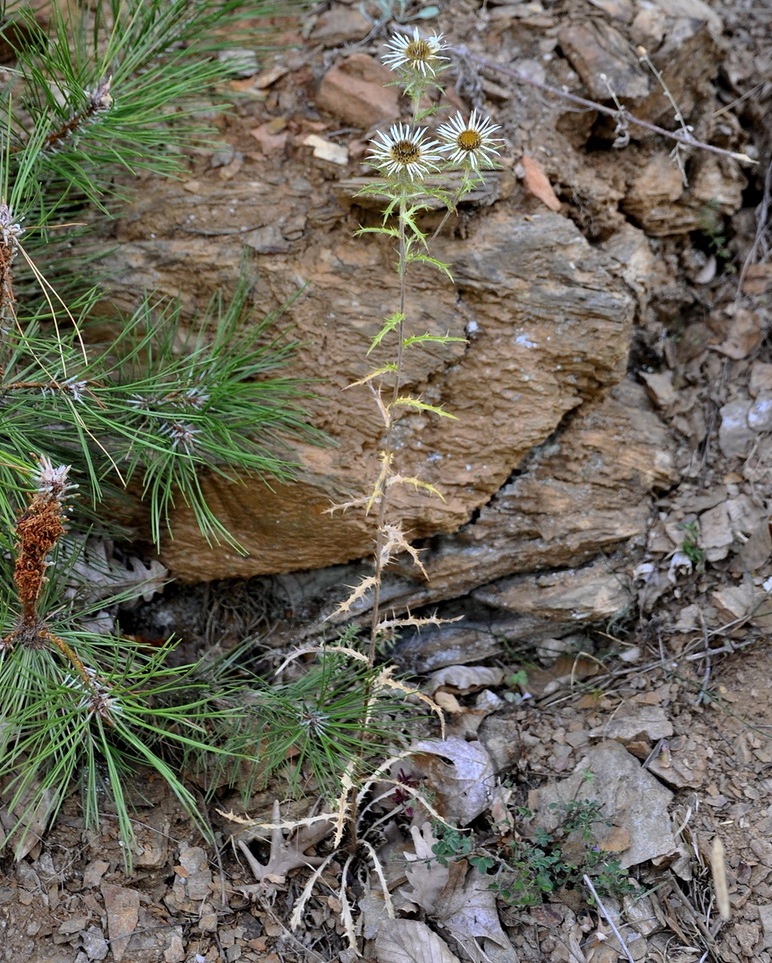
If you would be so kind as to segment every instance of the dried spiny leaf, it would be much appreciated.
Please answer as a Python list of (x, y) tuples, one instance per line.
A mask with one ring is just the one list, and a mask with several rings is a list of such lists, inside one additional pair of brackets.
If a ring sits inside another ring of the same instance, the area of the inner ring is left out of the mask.
[(308, 646), (300, 647), (292, 651), (275, 671), (275, 675), (279, 675), (286, 667), (298, 658), (304, 655), (311, 654), (323, 655), (332, 654), (343, 654), (353, 659), (369, 664), (366, 656), (354, 649), (346, 646)]
[(385, 427), (388, 429), (390, 427), (392, 418), (389, 408), (384, 403), (380, 389), (376, 390), (370, 382), (369, 386), (375, 398), (378, 409), (383, 419)]
[(390, 895), (388, 884), (383, 867), (374, 848), (365, 838), (360, 841), (362, 847), (366, 850), (379, 881), (383, 896), (386, 910), (388, 915), (391, 919), (395, 919), (395, 914), (394, 905)]
[(344, 864), (341, 874), (341, 883), (338, 893), (341, 906), (340, 917), (351, 950), (358, 955), (358, 949), (357, 940), (353, 916), (350, 903), (347, 892), (347, 881), (349, 877), (350, 868), (354, 859), (354, 854), (349, 854)]
[(368, 497), (363, 497), (349, 501), (333, 505), (326, 509), (325, 509), (323, 513), (332, 515), (337, 511), (345, 511), (352, 508), (364, 506), (368, 503)]
[(361, 379), (346, 386), (344, 390), (348, 390), (349, 388), (366, 385), (373, 380), (386, 374), (395, 372), (397, 369), (396, 364), (390, 363), (378, 369), (373, 370)]
[(326, 621), (337, 615), (349, 612), (354, 602), (364, 597), (369, 589), (373, 588), (377, 583), (377, 579), (373, 576), (367, 576), (362, 579), (358, 585), (352, 587), (352, 593), (331, 613), (325, 617)]
[(442, 493), (432, 484), (413, 476), (405, 476), (398, 474), (390, 476), (389, 485), (395, 485), (400, 484), (407, 485), (411, 485), (417, 489), (421, 489), (427, 491), (431, 494), (438, 496), (443, 502), (446, 500)]
[(386, 785), (391, 785), (403, 792), (413, 797), (427, 812), (432, 818), (449, 828), (456, 828), (450, 823), (449, 823), (418, 789), (402, 781), (393, 779), (379, 779), (378, 781)]
[(381, 566), (385, 567), (393, 558), (402, 553), (406, 553), (410, 555), (414, 563), (428, 581), (428, 574), (420, 559), (418, 550), (408, 542), (403, 531), (399, 525), (386, 523), (383, 527), (384, 543), (381, 549)]
[(336, 851), (332, 851), (314, 871), (307, 882), (300, 896), (296, 902), (290, 920), (290, 928), (294, 930), (298, 928), (302, 921), (302, 917), (305, 906), (313, 892), (317, 882), (328, 865), (336, 855)]
[(379, 633), (388, 631), (395, 628), (401, 628), (409, 626), (420, 628), (428, 626), (438, 626), (463, 620), (464, 616), (460, 616), (452, 618), (440, 618), (436, 616), (419, 618), (417, 617), (408, 616), (403, 618), (383, 620), (377, 624), (376, 631)]
[(379, 473), (374, 484), (373, 489), (366, 502), (365, 515), (369, 514), (375, 504), (379, 503), (382, 498), (391, 479), (393, 457), (393, 453), (389, 453), (382, 451), (379, 456), (381, 463)]
[(322, 813), (317, 815), (289, 821), (279, 821), (268, 823), (263, 822), (244, 816), (240, 816), (231, 811), (218, 810), (219, 814), (235, 823), (256, 829), (273, 830), (279, 829), (284, 830), (291, 830), (325, 821), (335, 821), (337, 817), (335, 813)]
[(355, 762), (353, 759), (341, 777), (341, 791), (337, 801), (338, 805), (336, 819), (336, 831), (334, 839), (335, 848), (339, 845), (342, 838), (348, 815), (351, 809), (352, 799), (352, 791), (354, 787), (353, 781), (351, 775), (355, 766)]
[(374, 688), (387, 688), (403, 692), (416, 697), (421, 701), (428, 705), (432, 711), (436, 713), (440, 723), (442, 739), (445, 740), (445, 720), (443, 711), (433, 700), (418, 690), (401, 682), (392, 678), (393, 673), (395, 670), (395, 666), (386, 666), (379, 674), (374, 681)]

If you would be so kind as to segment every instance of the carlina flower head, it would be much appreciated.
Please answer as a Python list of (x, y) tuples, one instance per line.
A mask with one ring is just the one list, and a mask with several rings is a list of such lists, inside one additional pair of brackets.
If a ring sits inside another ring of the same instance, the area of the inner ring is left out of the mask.
[(395, 33), (387, 45), (387, 53), (382, 56), (383, 61), (392, 71), (402, 70), (416, 74), (420, 73), (422, 77), (434, 77), (448, 61), (445, 57), (439, 56), (439, 52), (447, 47), (441, 35), (435, 34), (425, 38), (420, 35), (417, 27), (414, 27), (412, 38), (409, 34)]
[(502, 142), (499, 138), (491, 137), (492, 133), (501, 128), (489, 119), (478, 115), (477, 110), (473, 110), (468, 122), (465, 122), (460, 112), (448, 122), (440, 126), (437, 132), (443, 143), (440, 150), (449, 154), (448, 160), (465, 168), (477, 170), (492, 167), (494, 159), (498, 153)]
[(426, 129), (415, 128), (399, 123), (391, 127), (388, 134), (379, 131), (372, 143), (370, 163), (387, 176), (402, 176), (411, 180), (421, 180), (431, 172), (439, 169), (438, 164), (443, 159), (438, 150), (440, 146), (438, 141), (425, 141)]

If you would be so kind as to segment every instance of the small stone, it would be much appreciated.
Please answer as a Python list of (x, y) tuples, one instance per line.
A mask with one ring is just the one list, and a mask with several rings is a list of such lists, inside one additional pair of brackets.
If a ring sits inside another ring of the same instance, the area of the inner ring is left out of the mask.
[(83, 882), (84, 888), (89, 888), (99, 886), (101, 882), (102, 877), (109, 868), (109, 863), (103, 860), (94, 860), (86, 866), (83, 876)]
[(772, 945), (772, 905), (765, 904), (759, 906), (758, 909), (763, 931), (762, 937), (763, 941), (763, 949), (769, 949)]
[(760, 393), (765, 392), (772, 393), (772, 364), (754, 361), (751, 367), (749, 386), (749, 391), (752, 397), (757, 397)]
[(373, 25), (358, 8), (337, 7), (320, 14), (310, 34), (311, 39), (327, 48), (332, 48), (359, 41), (367, 35)]
[(252, 76), (258, 73), (259, 66), (256, 51), (242, 48), (233, 48), (226, 50), (221, 50), (218, 55), (220, 62), (229, 64), (235, 78), (244, 78)]
[(109, 883), (103, 882), (101, 886), (108, 922), (108, 931), (113, 958), (117, 961), (122, 960), (127, 950), (130, 938), (137, 926), (139, 915), (140, 900), (138, 891)]
[(396, 120), (399, 116), (398, 92), (394, 86), (384, 86), (392, 81), (391, 72), (372, 57), (359, 52), (332, 67), (322, 79), (316, 101), (319, 108), (325, 110), (344, 121), (358, 127), (369, 128), (378, 123)]
[(772, 430), (772, 393), (768, 392), (762, 392), (758, 396), (748, 411), (747, 417), (749, 426), (755, 431), (760, 432), (766, 432)]
[(661, 706), (653, 705), (639, 705), (632, 707), (632, 711), (615, 716), (602, 726), (591, 730), (590, 735), (594, 737), (601, 737), (615, 739), (624, 742), (645, 736), (652, 742), (672, 736), (674, 731), (672, 724)]
[(79, 933), (86, 925), (88, 921), (88, 916), (79, 916), (77, 917), (71, 917), (63, 922), (58, 929), (57, 933), (64, 935), (71, 935), (75, 933)]
[(748, 422), (748, 414), (751, 406), (750, 402), (737, 400), (724, 405), (720, 410), (721, 422), (719, 428), (718, 440), (720, 449), (725, 456), (729, 457), (746, 455), (756, 440), (756, 435)]
[(105, 959), (108, 953), (109, 945), (105, 938), (103, 930), (99, 926), (92, 925), (84, 932), (82, 937), (83, 949), (90, 960), (100, 961)]

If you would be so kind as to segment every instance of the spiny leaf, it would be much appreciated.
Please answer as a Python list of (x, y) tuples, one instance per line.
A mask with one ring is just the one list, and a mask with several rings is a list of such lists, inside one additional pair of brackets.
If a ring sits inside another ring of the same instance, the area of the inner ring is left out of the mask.
[(384, 567), (397, 555), (404, 552), (410, 555), (416, 565), (421, 571), (424, 577), (428, 580), (428, 575), (420, 559), (418, 550), (408, 542), (399, 524), (387, 524), (383, 526), (381, 530), (385, 538), (381, 551), (381, 566)]
[(367, 354), (369, 356), (372, 351), (379, 345), (386, 335), (403, 323), (406, 317), (404, 313), (397, 312), (386, 318), (381, 328), (371, 341)]
[(414, 254), (408, 253), (406, 256), (406, 260), (413, 262), (423, 262), (435, 267), (439, 270), (452, 282), (453, 278), (448, 265), (436, 259), (424, 254)]
[(343, 614), (349, 612), (354, 602), (364, 597), (370, 589), (375, 587), (377, 581), (374, 576), (369, 576), (362, 579), (359, 584), (353, 587), (349, 586), (352, 590), (351, 594), (344, 600), (339, 605), (325, 620), (328, 620), (336, 615)]
[(413, 476), (404, 476), (397, 474), (392, 476), (389, 480), (389, 485), (398, 484), (407, 484), (412, 485), (417, 489), (423, 489), (434, 495), (437, 495), (441, 500), (446, 501), (441, 492), (432, 484)]
[(399, 238), (399, 230), (395, 228), (381, 227), (368, 227), (366, 228), (360, 228), (355, 232), (354, 236), (358, 236), (371, 233), (384, 235)]
[(462, 337), (448, 336), (437, 336), (426, 333), (422, 335), (410, 336), (402, 340), (403, 347), (408, 347), (417, 344), (430, 343), (447, 344), (453, 342), (467, 343), (467, 339)]
[[(382, 367), (371, 372), (361, 379), (346, 386), (344, 390), (352, 387), (361, 386), (385, 374), (394, 372), (399, 370), (397, 365), (394, 363), (388, 363)], [(460, 341), (465, 339), (456, 339)]]
[(375, 681), (375, 685), (380, 688), (386, 688), (402, 692), (409, 695), (417, 698), (429, 706), (432, 711), (437, 715), (441, 729), (441, 738), (445, 740), (445, 717), (442, 708), (428, 696), (413, 687), (407, 685), (393, 678), (393, 674), (395, 670), (395, 666), (386, 666), (380, 673)]
[(397, 405), (415, 408), (421, 410), (431, 412), (440, 416), (454, 420), (458, 420), (457, 416), (451, 414), (447, 412), (441, 407), (428, 404), (417, 399), (411, 396), (400, 396), (392, 402), (389, 407)]

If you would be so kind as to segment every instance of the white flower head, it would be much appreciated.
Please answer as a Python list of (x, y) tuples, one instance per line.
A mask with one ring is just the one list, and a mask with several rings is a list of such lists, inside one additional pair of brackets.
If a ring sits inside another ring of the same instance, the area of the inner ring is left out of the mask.
[(439, 127), (437, 132), (443, 143), (440, 149), (449, 154), (448, 160), (452, 163), (476, 170), (492, 167), (494, 160), (500, 149), (501, 140), (490, 135), (501, 127), (493, 124), (491, 120), (478, 115), (477, 111), (473, 110), (468, 122), (465, 122), (460, 112), (452, 119)]
[(412, 38), (409, 34), (395, 33), (387, 45), (387, 53), (381, 57), (383, 61), (391, 70), (404, 70), (414, 73), (419, 73), (424, 77), (434, 77), (448, 61), (445, 57), (439, 56), (439, 52), (447, 48), (441, 35), (437, 34), (427, 37), (421, 37), (417, 27), (414, 27)]
[(440, 144), (436, 141), (425, 141), (426, 129), (415, 128), (399, 123), (391, 127), (388, 134), (379, 131), (370, 148), (371, 154), (370, 163), (381, 170), (383, 174), (388, 176), (401, 175), (411, 180), (420, 180), (432, 171), (438, 170), (442, 157), (439, 152)]

